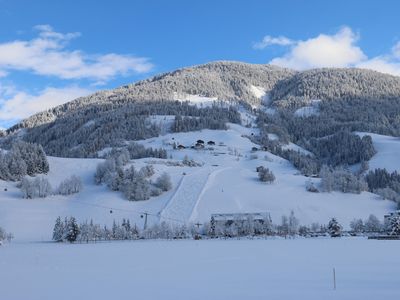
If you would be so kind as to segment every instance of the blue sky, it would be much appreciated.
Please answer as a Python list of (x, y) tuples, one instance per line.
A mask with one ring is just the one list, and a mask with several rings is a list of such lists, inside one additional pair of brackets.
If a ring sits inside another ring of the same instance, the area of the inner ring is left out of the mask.
[(399, 1), (348, 1), (307, 1), (303, 0), (257, 1), (216, 0), (212, 1), (143, 1), (94, 1), (0, 0), (0, 127), (7, 127), (33, 113), (100, 89), (107, 89), (181, 67), (217, 60), (235, 60), (253, 63), (272, 63), (301, 70), (316, 67), (364, 67), (400, 76)]

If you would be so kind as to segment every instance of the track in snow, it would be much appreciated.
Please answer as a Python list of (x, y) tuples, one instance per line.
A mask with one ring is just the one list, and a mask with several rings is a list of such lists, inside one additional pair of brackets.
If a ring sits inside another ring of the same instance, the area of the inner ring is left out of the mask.
[(202, 167), (200, 170), (184, 176), (179, 185), (175, 193), (160, 214), (160, 221), (174, 222), (175, 219), (177, 223), (184, 223), (188, 222), (191, 218), (194, 209), (207, 182), (209, 177), (213, 170), (208, 167)]

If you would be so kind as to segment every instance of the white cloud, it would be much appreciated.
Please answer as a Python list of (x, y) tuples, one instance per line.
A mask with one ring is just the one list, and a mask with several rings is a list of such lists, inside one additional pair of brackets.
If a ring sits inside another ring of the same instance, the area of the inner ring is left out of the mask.
[(287, 46), (291, 45), (295, 43), (296, 42), (284, 36), (274, 37), (268, 35), (264, 37), (261, 42), (257, 42), (253, 44), (253, 48), (256, 49), (264, 49), (267, 47), (272, 45)]
[[(396, 43), (392, 48), (390, 53), (368, 58), (364, 52), (357, 44), (359, 36), (353, 32), (351, 28), (344, 27), (333, 35), (321, 34), (315, 37), (305, 40), (294, 41), (286, 38), (290, 43), (290, 47), (286, 54), (280, 57), (273, 58), (269, 63), (285, 67), (300, 70), (325, 67), (353, 67), (366, 68), (389, 74), (400, 76), (400, 42)], [(263, 48), (273, 43), (274, 39), (281, 40), (283, 37), (275, 38), (269, 37), (263, 45), (264, 39), (258, 46), (267, 45)], [(283, 41), (281, 45), (287, 46)]]
[(112, 53), (99, 55), (87, 54), (78, 50), (70, 50), (66, 49), (67, 44), (73, 39), (78, 37), (81, 33), (66, 33), (66, 34), (55, 32), (50, 25), (39, 25), (34, 28), (38, 31), (38, 36), (31, 40), (17, 40), (0, 44), (0, 76), (7, 76), (7, 71), (16, 70), (30, 71), (36, 74), (42, 75), (55, 76), (62, 79), (89, 79), (104, 82), (118, 75), (127, 75), (133, 73), (145, 73), (151, 70), (153, 66), (147, 58)]
[(379, 56), (365, 61), (358, 64), (357, 63), (357, 67), (362, 68), (374, 70), (380, 72), (398, 76), (400, 76), (400, 61), (395, 59), (393, 56), (387, 55), (389, 56)]
[(49, 87), (35, 94), (31, 94), (17, 90), (12, 86), (2, 86), (0, 89), (0, 120), (4, 121), (19, 120), (30, 116), (33, 114), (64, 103), (82, 96), (92, 93), (93, 91), (75, 86), (69, 86), (61, 88), (55, 88)]
[(400, 59), (400, 42), (398, 42), (393, 46), (392, 51), (392, 53), (394, 57)]
[(362, 50), (354, 44), (358, 41), (358, 37), (349, 27), (343, 27), (340, 31), (333, 35), (329, 35), (321, 34), (314, 38), (309, 39), (305, 41), (297, 41), (287, 54), (282, 57), (275, 58), (270, 62), (277, 65), (295, 69), (305, 69), (323, 67), (348, 67), (366, 59), (366, 57)]

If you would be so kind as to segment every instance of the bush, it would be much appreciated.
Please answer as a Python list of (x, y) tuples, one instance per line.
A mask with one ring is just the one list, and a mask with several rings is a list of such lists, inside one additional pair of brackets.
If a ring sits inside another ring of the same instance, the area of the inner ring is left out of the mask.
[(259, 167), (258, 170), (258, 174), (259, 180), (263, 182), (272, 183), (275, 181), (275, 177), (273, 173), (267, 168), (263, 167)]
[(310, 180), (306, 182), (306, 190), (309, 192), (315, 193), (319, 193), (319, 190), (318, 189), (311, 180)]
[(172, 188), (172, 184), (171, 180), (170, 175), (165, 172), (159, 177), (158, 177), (155, 184), (156, 186), (157, 187), (163, 191), (167, 191), (171, 189)]
[(57, 193), (61, 195), (69, 195), (73, 194), (78, 193), (82, 190), (82, 182), (80, 178), (74, 175), (73, 175), (69, 178), (68, 178), (61, 182), (57, 190)]
[(9, 233), (7, 233), (4, 229), (0, 227), (0, 246), (3, 241), (7, 241), (9, 242), (14, 238), (13, 234)]

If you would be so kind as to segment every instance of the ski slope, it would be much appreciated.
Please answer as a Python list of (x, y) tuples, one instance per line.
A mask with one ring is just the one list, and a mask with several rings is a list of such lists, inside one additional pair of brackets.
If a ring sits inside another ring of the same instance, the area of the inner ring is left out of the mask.
[(176, 191), (160, 214), (160, 220), (172, 223), (176, 223), (178, 224), (188, 222), (191, 218), (192, 213), (194, 208), (199, 200), (199, 196), (204, 188), (207, 182), (210, 175), (210, 168), (204, 167), (195, 172), (184, 176), (180, 182)]

